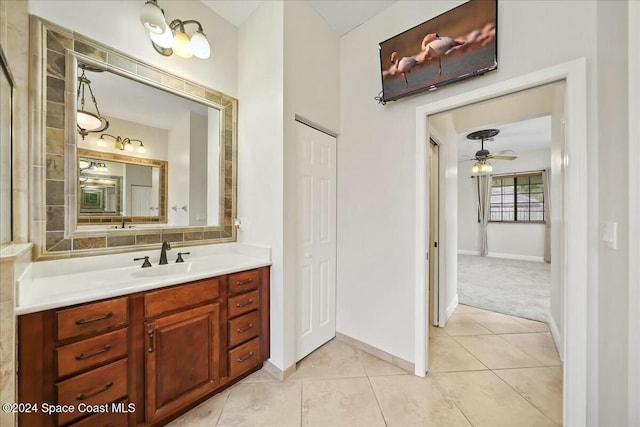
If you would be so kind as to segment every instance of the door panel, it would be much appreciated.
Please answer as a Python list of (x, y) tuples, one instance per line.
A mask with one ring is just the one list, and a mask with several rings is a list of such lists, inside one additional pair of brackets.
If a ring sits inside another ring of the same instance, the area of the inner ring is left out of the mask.
[(296, 197), (298, 223), (296, 243), (297, 260), (296, 265), (296, 275), (298, 286), (298, 323), (297, 360), (299, 360), (335, 336), (335, 304), (336, 292), (335, 273), (336, 249), (336, 138), (300, 123), (296, 123), (297, 192)]

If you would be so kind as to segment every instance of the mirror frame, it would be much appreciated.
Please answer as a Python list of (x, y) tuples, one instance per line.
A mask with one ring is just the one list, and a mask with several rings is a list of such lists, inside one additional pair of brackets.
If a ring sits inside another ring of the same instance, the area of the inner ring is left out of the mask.
[(92, 225), (104, 225), (121, 224), (123, 220), (130, 225), (134, 225), (142, 223), (165, 223), (167, 217), (168, 163), (167, 161), (129, 156), (116, 153), (108, 153), (80, 148), (77, 148), (77, 154), (78, 158), (83, 157), (108, 161), (132, 164), (159, 168), (158, 215), (154, 216), (89, 215), (80, 215), (80, 197), (78, 197), (78, 211), (77, 226)]
[[(124, 53), (34, 15), (30, 15), (30, 143), (32, 196), (31, 201), (31, 235), (34, 242), (34, 259), (46, 259), (133, 251), (157, 246), (166, 239), (175, 247), (230, 242), (236, 241), (236, 231), (232, 224), (236, 214), (237, 192), (237, 99), (162, 70), (138, 60)], [(220, 168), (220, 223), (215, 226), (155, 226), (116, 230), (107, 228), (90, 230), (77, 230), (77, 187), (78, 179), (77, 156), (77, 137), (75, 117), (77, 60), (99, 66), (121, 75), (218, 109), (221, 113)]]

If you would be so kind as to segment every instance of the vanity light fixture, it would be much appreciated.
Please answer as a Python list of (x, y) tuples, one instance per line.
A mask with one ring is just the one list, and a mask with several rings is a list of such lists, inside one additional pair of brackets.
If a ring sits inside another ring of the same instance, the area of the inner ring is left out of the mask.
[[(141, 21), (143, 25), (149, 32), (152, 45), (157, 52), (165, 56), (169, 56), (174, 53), (179, 56), (185, 58), (190, 58), (194, 56), (201, 59), (206, 59), (210, 57), (210, 45), (204, 32), (201, 24), (195, 20), (186, 20), (174, 19), (167, 25), (164, 16), (164, 12), (158, 5), (156, 0), (147, 0), (141, 11)], [(186, 33), (185, 25), (192, 24), (197, 25), (197, 31), (190, 36)]]
[[(80, 107), (77, 111), (77, 129), (83, 140), (89, 132), (101, 132), (105, 130), (109, 127), (109, 121), (103, 116), (100, 113), (97, 102), (91, 87), (91, 81), (86, 77), (84, 64), (79, 66), (82, 68), (82, 73), (78, 80), (77, 99)], [(85, 88), (88, 88), (92, 100), (96, 111), (95, 114), (85, 110)]]
[(110, 137), (114, 139), (114, 148), (117, 149), (131, 152), (134, 151), (133, 141), (140, 143), (135, 151), (142, 154), (146, 153), (146, 150), (142, 141), (138, 139), (124, 138), (114, 136), (110, 134), (104, 133), (100, 137), (95, 143), (100, 147), (107, 147), (107, 141), (103, 138), (106, 136)]

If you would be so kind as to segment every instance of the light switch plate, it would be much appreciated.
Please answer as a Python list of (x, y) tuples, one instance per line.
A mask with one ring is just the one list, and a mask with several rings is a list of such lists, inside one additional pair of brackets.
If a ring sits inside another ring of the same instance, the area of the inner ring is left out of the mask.
[(602, 239), (609, 248), (613, 249), (617, 249), (617, 222), (604, 222), (603, 228)]

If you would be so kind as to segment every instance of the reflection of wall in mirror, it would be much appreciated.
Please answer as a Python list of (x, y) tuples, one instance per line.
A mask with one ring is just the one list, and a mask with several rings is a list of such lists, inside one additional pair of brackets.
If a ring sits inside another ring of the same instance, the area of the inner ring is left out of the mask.
[(0, 172), (0, 205), (1, 211), (0, 240), (0, 244), (4, 244), (11, 241), (11, 145), (11, 86), (2, 69), (0, 68), (0, 135), (0, 159), (1, 163)]

